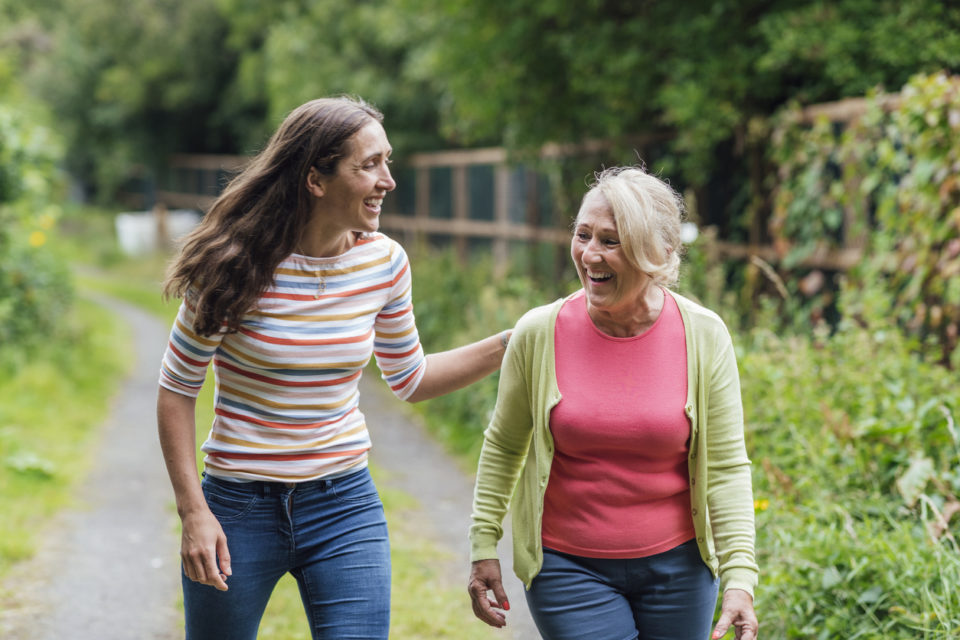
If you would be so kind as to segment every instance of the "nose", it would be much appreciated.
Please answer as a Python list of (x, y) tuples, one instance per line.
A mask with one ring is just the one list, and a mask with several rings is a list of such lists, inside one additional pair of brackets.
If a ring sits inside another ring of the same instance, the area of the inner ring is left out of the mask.
[(591, 238), (584, 248), (582, 256), (583, 263), (597, 263), (602, 261), (600, 242), (595, 238)]
[(379, 184), (385, 191), (393, 191), (396, 187), (396, 183), (392, 176), (388, 166), (384, 164), (382, 173), (380, 177)]

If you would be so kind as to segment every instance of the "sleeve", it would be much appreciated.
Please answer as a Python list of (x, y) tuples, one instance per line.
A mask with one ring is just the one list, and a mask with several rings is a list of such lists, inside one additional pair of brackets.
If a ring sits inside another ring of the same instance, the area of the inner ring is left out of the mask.
[(716, 340), (717, 348), (709, 371), (708, 390), (707, 439), (708, 461), (708, 507), (719, 567), (722, 589), (737, 588), (745, 590), (752, 594), (757, 581), (758, 569), (755, 558), (755, 526), (750, 463), (745, 446), (743, 414), (739, 376), (733, 344), (724, 326)]
[(190, 304), (189, 296), (184, 297), (171, 331), (167, 347), (162, 360), (159, 383), (164, 388), (183, 395), (194, 397), (198, 395), (205, 379), (208, 364), (222, 341), (224, 334), (220, 333), (207, 337), (200, 336), (194, 330), (195, 308)]
[(501, 371), (495, 408), (489, 425), (485, 432), (478, 467), (472, 511), (472, 525), (470, 529), (471, 561), (497, 558), (496, 546), (503, 535), (502, 524), (528, 454), (533, 430), (533, 420), (529, 387), (523, 364), (523, 336), (518, 328), (508, 345)]
[(397, 397), (405, 400), (418, 388), (426, 368), (426, 358), (419, 340), (412, 302), (412, 281), (409, 261), (405, 252), (399, 244), (393, 243), (390, 274), (392, 278), (388, 301), (375, 318), (374, 354), (383, 378)]

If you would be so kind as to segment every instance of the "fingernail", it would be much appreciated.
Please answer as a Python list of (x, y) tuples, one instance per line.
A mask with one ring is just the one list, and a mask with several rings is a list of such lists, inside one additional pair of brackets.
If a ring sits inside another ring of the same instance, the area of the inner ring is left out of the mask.
[(510, 606), (508, 601), (506, 599), (503, 604), (503, 607), (505, 611), (509, 611), (510, 610)]

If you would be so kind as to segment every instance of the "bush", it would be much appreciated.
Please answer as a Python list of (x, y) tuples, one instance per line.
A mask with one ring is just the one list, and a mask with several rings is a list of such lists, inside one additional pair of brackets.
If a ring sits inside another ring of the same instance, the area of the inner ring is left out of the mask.
[(0, 344), (4, 345), (4, 361), (0, 364), (9, 365), (28, 352), (41, 340), (46, 340), (59, 331), (72, 304), (72, 287), (69, 275), (63, 263), (48, 253), (14, 245), (5, 254), (0, 254)]
[[(522, 314), (531, 308), (554, 299), (562, 293), (562, 283), (553, 292), (537, 286), (529, 277), (516, 274), (495, 279), (493, 263), (489, 256), (473, 260), (464, 265), (452, 251), (432, 252), (421, 250), (411, 254), (414, 284), (413, 289), (415, 313), (422, 343), (427, 352), (441, 351), (465, 344), (513, 327)], [(482, 441), (482, 433), (488, 423), (496, 398), (498, 375), (493, 375), (467, 388), (419, 405), (430, 429), (469, 465), (475, 464)]]
[(779, 337), (760, 329), (740, 339), (740, 360), (749, 450), (753, 458), (758, 515), (758, 547), (762, 576), (757, 596), (766, 636), (781, 638), (948, 638), (960, 628), (960, 605), (952, 587), (960, 577), (960, 559), (948, 519), (960, 506), (960, 443), (954, 417), (960, 404), (960, 393), (949, 371), (920, 359), (896, 327), (864, 329), (844, 322), (832, 336), (825, 331), (813, 337)]
[(3, 347), (0, 364), (7, 366), (21, 358), (39, 341), (48, 338), (60, 325), (71, 303), (72, 291), (64, 262), (49, 252), (48, 237), (59, 218), (62, 184), (57, 165), (62, 151), (50, 130), (40, 124), (37, 109), (26, 100), (18, 98), (13, 88), (3, 82), (3, 68), (0, 68), (0, 98), (7, 98), (0, 105), (0, 343)]

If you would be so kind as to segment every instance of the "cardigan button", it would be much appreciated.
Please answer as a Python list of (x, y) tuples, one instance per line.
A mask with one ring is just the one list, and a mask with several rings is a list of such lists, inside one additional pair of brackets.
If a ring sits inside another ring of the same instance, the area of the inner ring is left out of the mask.
[(694, 508), (692, 510), (692, 515), (695, 516), (697, 515), (697, 510), (698, 509)]

